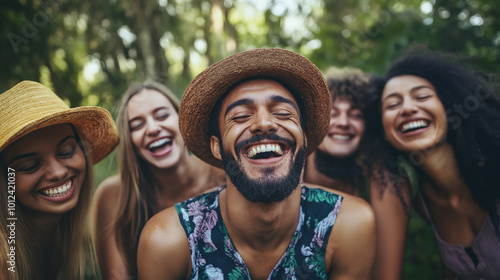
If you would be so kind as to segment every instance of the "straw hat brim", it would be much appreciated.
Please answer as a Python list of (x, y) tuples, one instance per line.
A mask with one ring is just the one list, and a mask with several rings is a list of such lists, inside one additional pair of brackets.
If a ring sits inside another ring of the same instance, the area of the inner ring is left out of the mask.
[(191, 152), (206, 162), (217, 167), (222, 167), (222, 162), (213, 156), (210, 147), (209, 118), (218, 99), (236, 85), (244, 81), (259, 78), (267, 78), (277, 81), (287, 88), (296, 99), (296, 102), (304, 108), (304, 112), (299, 112), (305, 116), (305, 132), (307, 140), (307, 154), (311, 154), (322, 141), (328, 129), (331, 107), (331, 99), (327, 85), (322, 74), (314, 64), (301, 55), (291, 51), (275, 48), (268, 48), (264, 49), (255, 49), (235, 54), (224, 59), (207, 68), (197, 76), (193, 80), (188, 86), (181, 100), (179, 116), (179, 124), (181, 133), (188, 148)]
[(45, 116), (27, 122), (20, 128), (5, 132), (3, 139), (7, 139), (0, 146), (0, 152), (15, 141), (32, 132), (40, 129), (54, 125), (67, 123), (75, 126), (79, 132), (82, 140), (86, 141), (90, 149), (90, 158), (94, 164), (100, 161), (106, 156), (117, 146), (119, 139), (117, 129), (109, 112), (103, 108), (94, 106), (83, 106), (45, 115)]

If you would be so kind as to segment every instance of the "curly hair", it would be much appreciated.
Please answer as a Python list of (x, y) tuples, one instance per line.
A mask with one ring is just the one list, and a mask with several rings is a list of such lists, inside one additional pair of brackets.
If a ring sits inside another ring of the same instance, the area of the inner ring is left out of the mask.
[[(372, 170), (373, 162), (376, 154), (378, 139), (382, 139), (382, 135), (379, 129), (377, 129), (376, 115), (377, 101), (378, 103), (377, 94), (378, 84), (384, 81), (382, 78), (372, 74), (366, 73), (359, 69), (350, 67), (339, 68), (335, 67), (329, 67), (325, 73), (325, 77), (333, 102), (340, 100), (349, 102), (353, 108), (359, 109), (363, 114), (365, 122), (365, 130), (363, 138), (358, 149), (354, 155), (342, 161), (339, 158), (336, 163), (332, 162), (332, 166), (327, 168), (331, 170), (337, 170), (344, 173), (344, 176), (352, 177), (347, 180), (359, 191), (362, 196), (367, 196), (366, 191), (366, 183), (364, 173), (370, 173), (369, 170)], [(341, 165), (350, 165), (349, 175), (345, 174), (346, 170)], [(335, 172), (335, 177), (340, 177), (339, 172)], [(345, 160), (353, 162), (349, 164)]]
[[(472, 197), (481, 208), (490, 213), (491, 220), (495, 227), (498, 236), (500, 237), (500, 232), (499, 228), (500, 220), (496, 212), (496, 200), (500, 199), (500, 171), (500, 101), (493, 86), (498, 77), (469, 70), (457, 62), (452, 56), (428, 51), (428, 52), (410, 53), (393, 63), (386, 75), (386, 81), (394, 77), (404, 75), (414, 75), (428, 80), (435, 88), (437, 94), (445, 109), (448, 123), (448, 128), (446, 139), (453, 149), (458, 165), (460, 173), (463, 177)], [(403, 159), (409, 155), (390, 149), (385, 161), (392, 167), (392, 171), (396, 172), (397, 167), (393, 164), (397, 158)], [(419, 168), (414, 165), (412, 169)]]
[(354, 106), (363, 111), (370, 107), (370, 103), (373, 101), (375, 96), (373, 95), (375, 87), (373, 80), (375, 77), (369, 74), (365, 73), (361, 70), (356, 68), (347, 67), (343, 68), (331, 67), (326, 70), (325, 79), (332, 97), (332, 101), (339, 99), (349, 101)]

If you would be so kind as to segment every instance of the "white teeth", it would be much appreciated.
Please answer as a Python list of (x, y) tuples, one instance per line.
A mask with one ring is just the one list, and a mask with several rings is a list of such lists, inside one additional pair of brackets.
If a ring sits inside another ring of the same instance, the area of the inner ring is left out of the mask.
[(65, 185), (53, 188), (40, 190), (45, 194), (45, 195), (53, 197), (56, 196), (60, 196), (65, 195), (72, 185), (72, 181), (70, 180)]
[(417, 121), (413, 121), (406, 124), (402, 126), (402, 132), (405, 132), (411, 129), (413, 129), (425, 127), (427, 126), (427, 123), (425, 121), (421, 120)]
[(261, 145), (255, 146), (251, 148), (249, 154), (248, 152), (248, 157), (251, 158), (260, 153), (269, 152), (274, 152), (278, 154), (279, 155), (283, 155), (280, 145), (276, 144), (263, 144)]
[(169, 143), (171, 142), (171, 138), (164, 138), (160, 139), (152, 143), (148, 146), (148, 149), (151, 149), (159, 147), (165, 144), (165, 143)]
[(345, 141), (349, 140), (350, 137), (347, 135), (334, 134), (333, 137), (334, 140), (338, 140)]

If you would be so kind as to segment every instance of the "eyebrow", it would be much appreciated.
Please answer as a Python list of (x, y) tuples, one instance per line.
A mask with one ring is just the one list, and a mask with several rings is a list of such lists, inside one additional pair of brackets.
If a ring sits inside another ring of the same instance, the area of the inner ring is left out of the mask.
[(67, 136), (60, 141), (59, 141), (57, 145), (58, 147), (60, 146), (65, 142), (71, 138), (72, 138), (76, 140), (75, 136), (73, 135), (69, 135)]
[[(11, 164), (16, 161), (20, 159), (26, 158), (30, 157), (35, 156), (38, 154), (36, 153), (25, 153), (27, 154), (22, 154), (15, 157), (8, 163)], [(60, 141), (59, 141), (57, 145), (58, 147), (60, 146), (69, 139), (72, 138), (76, 140), (75, 136), (73, 135), (69, 135), (65, 137)]]
[[(347, 111), (358, 110), (362, 110), (360, 106), (356, 106), (352, 104), (351, 103), (351, 107), (348, 109), (347, 110)], [(332, 105), (332, 110), (339, 110), (339, 107), (333, 104)]]
[(291, 100), (282, 96), (276, 95), (269, 97), (269, 100), (275, 103), (286, 103), (292, 105), (297, 112), (298, 110), (298, 109), (295, 103)]
[(385, 102), (386, 100), (393, 96), (398, 95), (396, 94), (398, 93), (394, 92), (390, 94), (389, 95), (382, 99), (381, 103)]
[[(234, 108), (238, 106), (245, 105), (250, 105), (254, 104), (254, 101), (248, 98), (244, 98), (236, 101), (227, 106), (224, 116), (224, 117)], [(291, 100), (282, 96), (276, 95), (274, 95), (270, 97), (269, 96), (268, 100), (274, 103), (286, 103), (291, 105), (295, 108), (294, 109), (298, 111), (298, 109), (295, 103)]]
[(417, 86), (411, 89), (410, 92), (413, 92), (419, 90), (423, 88), (427, 88), (435, 91), (435, 88), (427, 85), (420, 85), (422, 86)]
[(234, 108), (238, 106), (245, 105), (250, 105), (254, 104), (254, 101), (250, 99), (246, 98), (244, 98), (236, 101), (227, 106), (224, 116), (225, 118), (229, 112)]

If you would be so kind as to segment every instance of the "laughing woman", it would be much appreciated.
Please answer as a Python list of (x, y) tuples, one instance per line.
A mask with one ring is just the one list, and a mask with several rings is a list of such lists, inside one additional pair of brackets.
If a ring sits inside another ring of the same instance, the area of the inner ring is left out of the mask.
[(93, 187), (92, 165), (107, 155), (118, 144), (118, 134), (111, 116), (105, 109), (97, 107), (82, 107), (70, 109), (61, 99), (46, 87), (36, 82), (24, 81), (0, 95), (0, 194), (1, 246), (0, 279), (85, 279), (95, 279), (98, 275), (94, 265), (90, 228), (88, 219)]
[(179, 101), (169, 89), (157, 83), (149, 82), (142, 84), (132, 84), (123, 96), (120, 103), (117, 123), (121, 141), (118, 150), (118, 158), (120, 174), (108, 178), (99, 186), (94, 200), (95, 206), (95, 218), (96, 250), (102, 273), (103, 279), (128, 279), (137, 275), (136, 262), (138, 239), (144, 225), (154, 214), (176, 203), (197, 195), (215, 186), (224, 184), (224, 172), (220, 169), (210, 166), (189, 153), (180, 134), (178, 122)]
[(395, 150), (391, 161), (398, 158), (410, 163), (415, 176), (418, 180), (418, 206), (422, 213), (432, 225), (446, 272), (447, 279), (500, 279), (500, 137), (500, 102), (490, 84), (482, 83), (484, 76), (476, 75), (441, 55), (430, 53), (409, 55), (394, 63), (386, 75), (387, 81), (381, 97), (382, 123), (387, 139)]

